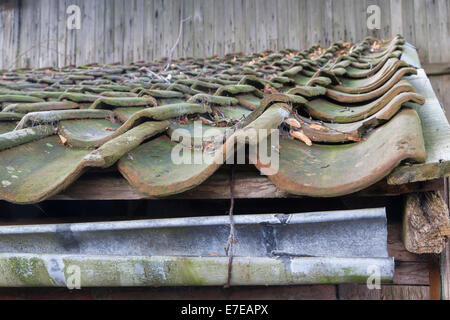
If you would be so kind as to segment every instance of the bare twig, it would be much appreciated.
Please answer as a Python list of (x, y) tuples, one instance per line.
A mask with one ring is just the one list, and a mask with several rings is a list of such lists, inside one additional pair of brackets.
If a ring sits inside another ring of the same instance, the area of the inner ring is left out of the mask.
[(234, 165), (231, 169), (230, 190), (230, 208), (229, 212), (230, 228), (230, 232), (228, 240), (225, 249), (226, 254), (229, 258), (228, 263), (228, 269), (227, 282), (224, 286), (224, 288), (229, 288), (230, 286), (232, 272), (233, 252), (233, 244), (237, 242), (234, 231), (234, 222), (233, 218), (234, 202)]
[(152, 71), (146, 67), (143, 67), (139, 69), (139, 71), (147, 73), (148, 76), (165, 82), (170, 84), (170, 81), (166, 78)]
[(166, 65), (163, 69), (163, 72), (168, 70), (171, 64), (174, 52), (182, 36), (183, 28), (183, 24), (188, 21), (192, 19), (191, 15), (190, 17), (183, 19), (180, 22), (179, 30), (179, 34), (177, 39), (174, 45), (171, 49), (168, 56), (168, 61)]

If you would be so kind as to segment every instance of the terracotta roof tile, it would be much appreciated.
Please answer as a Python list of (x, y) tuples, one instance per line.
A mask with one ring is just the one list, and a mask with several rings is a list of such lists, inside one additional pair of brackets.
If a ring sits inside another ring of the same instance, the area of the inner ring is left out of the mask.
[[(194, 130), (194, 121), (200, 121), (204, 129), (219, 128), (218, 138), (225, 139), (225, 145), (234, 144), (233, 139), (253, 129), (281, 129), (279, 171), (268, 177), (281, 189), (295, 194), (322, 197), (348, 194), (365, 188), (385, 177), (404, 160), (424, 163), (426, 155), (420, 120), (414, 108), (401, 109), (404, 103), (424, 104), (425, 100), (403, 77), (417, 73), (416, 69), (400, 58), (405, 48), (405, 40), (399, 36), (385, 43), (369, 37), (354, 46), (342, 41), (325, 48), (315, 45), (304, 51), (288, 50), (247, 55), (239, 53), (204, 59), (185, 58), (174, 60), (165, 72), (166, 59), (146, 63), (141, 62), (128, 66), (116, 65), (94, 65), (36, 70), (17, 70), (0, 74), (0, 199), (20, 203), (30, 203), (42, 201), (61, 191), (73, 182), (86, 170), (93, 167), (103, 168), (115, 165), (130, 184), (145, 195), (161, 197), (182, 192), (201, 184), (221, 166), (216, 163), (176, 164), (170, 159), (173, 148), (179, 145), (193, 157), (203, 157), (209, 153), (216, 159), (234, 156), (213, 145), (211, 136), (196, 146), (187, 146), (170, 138), (176, 128), (184, 128), (190, 132)], [(254, 164), (263, 171), (262, 161)]]

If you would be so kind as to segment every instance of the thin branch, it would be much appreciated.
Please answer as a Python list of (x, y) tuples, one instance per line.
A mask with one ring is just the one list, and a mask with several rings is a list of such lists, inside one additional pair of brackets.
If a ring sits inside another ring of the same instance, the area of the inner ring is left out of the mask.
[(139, 69), (139, 71), (144, 72), (146, 72), (149, 77), (155, 78), (159, 80), (164, 81), (166, 83), (170, 84), (170, 81), (166, 78), (152, 71), (146, 67), (143, 67)]
[(178, 38), (177, 39), (174, 45), (169, 52), (168, 61), (166, 65), (163, 70), (163, 72), (168, 70), (170, 67), (174, 52), (182, 36), (183, 30), (183, 24), (188, 21), (192, 19), (191, 15), (190, 17), (187, 18), (180, 21), (179, 32)]
[(234, 207), (234, 165), (231, 169), (230, 190), (230, 201), (231, 199), (229, 212), (230, 228), (230, 232), (228, 240), (225, 249), (226, 254), (229, 258), (228, 263), (228, 269), (227, 282), (224, 286), (224, 288), (229, 288), (231, 285), (232, 268), (233, 256), (233, 244), (237, 242), (235, 235), (233, 215)]

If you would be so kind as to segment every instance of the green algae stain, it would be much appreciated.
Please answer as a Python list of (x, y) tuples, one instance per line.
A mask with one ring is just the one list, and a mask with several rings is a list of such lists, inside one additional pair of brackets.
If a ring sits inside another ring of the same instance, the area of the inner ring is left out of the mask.
[(9, 268), (11, 272), (15, 278), (25, 285), (30, 287), (37, 286), (51, 286), (55, 284), (51, 279), (47, 271), (45, 264), (41, 259), (37, 258), (32, 258), (12, 257), (8, 259)]

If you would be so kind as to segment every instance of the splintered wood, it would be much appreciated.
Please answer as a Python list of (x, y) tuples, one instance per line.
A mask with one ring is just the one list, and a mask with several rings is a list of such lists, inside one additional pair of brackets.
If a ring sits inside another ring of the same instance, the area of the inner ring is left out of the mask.
[(437, 254), (442, 252), (445, 247), (447, 240), (450, 235), (450, 228), (449, 210), (444, 200), (438, 191), (410, 194), (405, 197), (405, 201), (403, 231), (403, 241), (405, 246), (408, 251), (419, 254), (429, 253), (433, 253)]

